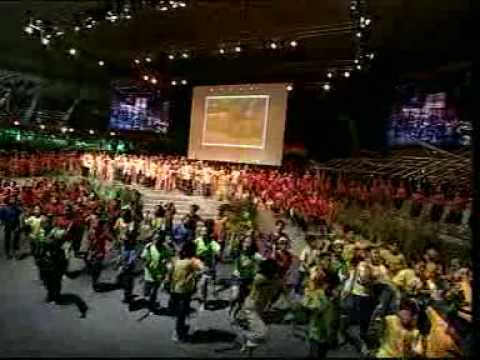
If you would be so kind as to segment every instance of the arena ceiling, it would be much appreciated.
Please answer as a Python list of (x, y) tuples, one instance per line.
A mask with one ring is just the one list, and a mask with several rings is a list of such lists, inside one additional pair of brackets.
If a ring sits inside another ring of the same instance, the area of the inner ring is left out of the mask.
[[(186, 8), (166, 13), (148, 10), (141, 11), (126, 23), (101, 25), (91, 31), (73, 35), (80, 51), (76, 61), (52, 48), (46, 50), (39, 41), (28, 37), (23, 30), (27, 11), (67, 28), (72, 27), (76, 14), (93, 11), (104, 5), (106, 1), (65, 1), (26, 0), (0, 2), (0, 68), (29, 72), (46, 76), (77, 76), (81, 67), (84, 79), (99, 77), (89, 64), (94, 59), (101, 59), (118, 73), (129, 71), (134, 58), (152, 55), (151, 66), (161, 72), (185, 76), (201, 80), (212, 78), (212, 74), (220, 78), (242, 78), (255, 73), (259, 80), (278, 78), (304, 78), (313, 79), (324, 76), (326, 69), (351, 63), (355, 57), (352, 25), (349, 8), (350, 1), (343, 0), (189, 0)], [(409, 0), (368, 0), (368, 8), (373, 20), (369, 45), (379, 56), (386, 55), (393, 66), (402, 65), (406, 70), (418, 66), (442, 65), (469, 60), (469, 50), (473, 43), (470, 0), (413, 1)], [(298, 49), (273, 51), (261, 47), (268, 40), (283, 41), (298, 40)], [(246, 50), (237, 56), (218, 56), (219, 46), (233, 46), (238, 40)], [(192, 57), (184, 61), (168, 61), (165, 54), (182, 51), (192, 49)]]

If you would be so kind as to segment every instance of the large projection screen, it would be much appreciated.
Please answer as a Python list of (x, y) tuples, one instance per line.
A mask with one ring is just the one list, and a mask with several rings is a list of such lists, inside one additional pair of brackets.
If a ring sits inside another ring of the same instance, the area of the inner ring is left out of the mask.
[(193, 159), (269, 165), (280, 165), (282, 160), (287, 102), (287, 84), (281, 83), (273, 84), (236, 85), (224, 86), (202, 86), (194, 88), (193, 94), (188, 158)]

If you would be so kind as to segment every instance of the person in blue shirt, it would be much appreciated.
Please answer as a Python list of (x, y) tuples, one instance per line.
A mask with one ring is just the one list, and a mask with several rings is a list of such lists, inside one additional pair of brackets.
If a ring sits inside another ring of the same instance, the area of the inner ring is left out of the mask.
[(191, 224), (191, 220), (189, 215), (183, 216), (182, 223), (176, 225), (173, 230), (173, 241), (174, 245), (177, 250), (181, 248), (187, 242), (193, 240), (194, 233), (189, 225)]
[(6, 206), (0, 208), (0, 219), (4, 226), (4, 238), (5, 254), (8, 260), (17, 255), (19, 249), (20, 231), (21, 218), (23, 211), (22, 207), (20, 205), (17, 201), (16, 197), (12, 196), (8, 199)]

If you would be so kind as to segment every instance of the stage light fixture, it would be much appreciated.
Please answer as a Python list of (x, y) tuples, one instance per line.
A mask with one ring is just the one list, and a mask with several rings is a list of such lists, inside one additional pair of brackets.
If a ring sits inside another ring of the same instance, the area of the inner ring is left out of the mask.
[(357, 60), (356, 58), (354, 61), (355, 64), (358, 64), (359, 62), (358, 58)]
[(65, 127), (62, 127), (61, 130), (62, 133), (65, 133), (69, 130)]
[(93, 25), (91, 24), (87, 24), (86, 27), (88, 29), (92, 29), (93, 27)]
[(362, 68), (362, 67), (359, 63), (357, 66), (356, 64), (356, 69), (359, 70), (363, 69)]
[(151, 83), (155, 85), (156, 83), (157, 85), (157, 79), (156, 78), (152, 78), (151, 81)]
[(75, 26), (74, 29), (75, 32), (78, 32), (82, 29), (78, 26)]
[(26, 26), (24, 29), (24, 31), (28, 34), (33, 34), (34, 30), (31, 26)]
[(39, 126), (41, 130), (44, 130), (45, 129), (45, 125), (42, 124)]
[(375, 56), (374, 53), (370, 53), (369, 55), (368, 53), (368, 56), (370, 60), (374, 59)]
[(274, 42), (273, 41), (270, 45), (270, 48), (273, 49), (277, 49), (277, 44)]
[(171, 80), (171, 85), (176, 86), (177, 85), (177, 81), (173, 80), (172, 82)]
[(16, 126), (19, 126), (20, 124), (20, 122), (18, 121), (14, 121), (14, 123), (12, 123)]
[(57, 31), (56, 34), (56, 36), (60, 36), (64, 35), (64, 32), (60, 31)]
[(363, 37), (362, 36), (362, 34), (360, 31), (356, 33), (356, 37), (359, 38)]
[(114, 132), (110, 132), (110, 136), (114, 136), (117, 134)]
[(149, 57), (146, 57), (145, 60), (145, 61), (149, 63), (153, 60)]
[(159, 9), (162, 11), (168, 11), (168, 7), (164, 6)]
[(143, 78), (146, 82), (147, 81), (149, 80), (149, 76), (145, 75), (144, 74)]
[(293, 86), (291, 85), (287, 85), (286, 90), (289, 91), (293, 91)]
[(361, 16), (363, 17), (360, 17), (360, 21), (361, 23), (365, 22), (365, 17)]
[(298, 46), (298, 42), (294, 40), (290, 42), (290, 46), (293, 47), (297, 47)]
[(98, 60), (98, 65), (102, 67), (102, 65), (103, 67), (105, 63), (103, 62), (105, 61), (100, 60), (99, 62)]
[(182, 54), (182, 58), (186, 58), (184, 59), (189, 58), (189, 54), (185, 52), (183, 53)]
[(367, 26), (371, 24), (371, 19), (366, 19), (365, 22), (366, 27)]
[(67, 130), (71, 133), (74, 132), (74, 128), (70, 128)]
[(131, 15), (128, 14), (124, 17), (128, 20), (132, 19), (131, 18)]
[(187, 85), (187, 80), (182, 80), (181, 83), (183, 85)]
[(134, 61), (136, 64), (140, 64), (140, 60), (139, 59), (135, 59)]
[(174, 9), (178, 7), (179, 6), (175, 3), (173, 3), (172, 5), (172, 9), (173, 7)]
[(89, 132), (90, 135), (93, 135), (95, 133), (94, 130), (90, 129)]
[(221, 48), (219, 50), (220, 55), (221, 54), (225, 54), (225, 49)]
[(169, 60), (174, 60), (175, 56), (173, 54), (169, 54), (171, 55), (168, 55)]
[(69, 48), (69, 54), (73, 56), (76, 55), (77, 52), (75, 48), (71, 48), (70, 50)]
[(325, 91), (329, 91), (331, 88), (330, 84), (329, 83), (325, 83), (323, 86), (323, 88)]
[(46, 46), (49, 44), (50, 40), (47, 38), (42, 38), (41, 41), (42, 44)]
[(239, 46), (236, 46), (235, 48), (235, 52), (240, 53), (242, 50), (243, 49)]
[(179, 6), (182, 7), (186, 7), (186, 3), (184, 2), (179, 2)]
[(349, 71), (345, 71), (344, 73), (344, 77), (347, 78), (351, 77), (350, 76), (350, 72)]
[(328, 78), (332, 78), (333, 76), (332, 72), (328, 72), (327, 75)]
[(354, 11), (356, 10), (356, 5), (351, 5), (350, 8), (353, 12)]

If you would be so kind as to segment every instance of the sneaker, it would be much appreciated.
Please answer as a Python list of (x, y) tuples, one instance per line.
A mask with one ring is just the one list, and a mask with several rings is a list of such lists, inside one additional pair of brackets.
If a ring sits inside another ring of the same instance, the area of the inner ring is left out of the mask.
[(179, 341), (178, 335), (177, 335), (176, 331), (174, 331), (171, 338), (173, 342), (174, 342), (178, 343)]

